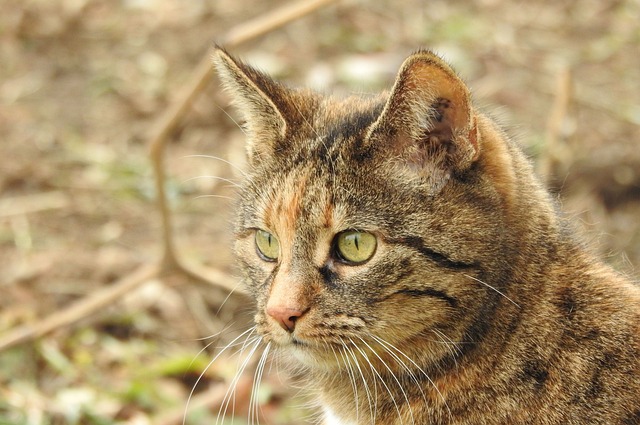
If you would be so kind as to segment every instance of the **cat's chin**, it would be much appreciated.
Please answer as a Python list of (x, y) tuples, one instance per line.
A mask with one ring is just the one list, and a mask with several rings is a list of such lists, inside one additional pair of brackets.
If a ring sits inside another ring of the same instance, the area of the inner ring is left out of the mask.
[(302, 341), (292, 337), (288, 338), (273, 338), (270, 340), (277, 345), (281, 352), (288, 354), (294, 361), (305, 367), (316, 370), (329, 371), (340, 368), (343, 364), (339, 361), (336, 353), (339, 352), (337, 348), (332, 349), (329, 345), (319, 345), (309, 341)]
[(339, 368), (341, 364), (333, 353), (324, 349), (320, 349), (316, 347), (312, 347), (305, 345), (299, 345), (295, 344), (285, 348), (296, 361), (303, 366), (314, 370), (331, 371)]

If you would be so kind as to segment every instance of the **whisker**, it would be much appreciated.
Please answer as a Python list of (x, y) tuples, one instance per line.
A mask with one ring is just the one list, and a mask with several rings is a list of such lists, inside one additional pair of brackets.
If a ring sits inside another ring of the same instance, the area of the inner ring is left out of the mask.
[(237, 288), (241, 285), (241, 281), (238, 281), (231, 291), (229, 291), (225, 298), (216, 311), (215, 316), (219, 315), (223, 307), (235, 292)]
[[(321, 136), (320, 135), (316, 129), (310, 122), (307, 118), (301, 111), (296, 102), (292, 103), (297, 112), (300, 117), (309, 128), (315, 135), (317, 137), (322, 140)], [(322, 142), (325, 148), (328, 146), (324, 145), (324, 141)]]
[(245, 130), (242, 125), (241, 125), (234, 119), (232, 115), (231, 115), (222, 107), (216, 103), (214, 101), (214, 105), (220, 109), (243, 133), (246, 137), (247, 135), (247, 134)]
[(409, 399), (404, 389), (402, 384), (392, 370), (388, 365), (374, 349), (362, 338), (358, 337), (359, 340), (368, 347), (371, 352), (375, 355), (382, 364), (389, 372), (394, 381), (396, 382), (404, 398), (408, 408), (412, 423), (415, 424), (415, 420), (413, 414), (413, 413)]
[(191, 181), (202, 179), (210, 179), (222, 181), (226, 182), (232, 185), (232, 186), (240, 188), (241, 186), (240, 184), (230, 179), (218, 176), (212, 175), (200, 175), (202, 176), (197, 176), (186, 179), (181, 182), (182, 185)]
[(249, 345), (253, 344), (253, 347), (249, 349), (249, 353), (245, 357), (241, 364), (237, 369), (234, 377), (229, 385), (224, 397), (216, 419), (216, 424), (218, 424), (221, 417), (224, 422), (224, 418), (227, 414), (227, 411), (230, 405), (232, 406), (232, 421), (235, 416), (235, 397), (237, 385), (245, 370), (262, 340), (263, 338), (259, 337), (243, 346), (240, 355), (241, 356), (244, 351)]
[[(295, 107), (299, 115), (321, 143), (325, 151), (328, 153), (329, 149), (326, 142), (325, 137), (321, 136), (314, 126), (310, 123), (306, 116), (302, 113), (300, 109), (296, 103), (294, 103), (294, 107)], [(334, 168), (336, 160), (329, 155), (330, 160)]]
[(451, 411), (447, 403), (445, 398), (429, 375), (412, 359), (403, 352), (393, 345), (374, 335), (374, 338), (376, 338), (380, 341), (384, 341), (388, 346), (395, 350), (398, 354), (402, 356), (410, 362), (428, 381), (437, 393), (445, 405), (448, 411), (450, 416), (452, 415)]
[(457, 362), (456, 357), (461, 354), (462, 354), (462, 350), (457, 346), (459, 345), (441, 331), (438, 329), (433, 329), (432, 332), (436, 334), (439, 338), (447, 347), (452, 355), (457, 368)]
[[(220, 331), (207, 336), (202, 337), (198, 338), (195, 338), (196, 341), (206, 341), (206, 340), (215, 338), (221, 335), (227, 331), (232, 326), (236, 323), (234, 322), (232, 323), (227, 325)], [(201, 350), (198, 354), (199, 354), (203, 351)]]
[(232, 421), (235, 416), (236, 392), (237, 385), (244, 372), (248, 362), (249, 362), (262, 339), (259, 335), (251, 338), (247, 337), (241, 346), (232, 356), (238, 356), (241, 358), (249, 345), (254, 344), (253, 348), (249, 354), (245, 358), (242, 362), (238, 361), (238, 365), (234, 377), (229, 384), (222, 401), (218, 415), (220, 417), (220, 412), (224, 407), (224, 412), (222, 416), (222, 420), (224, 423), (224, 418), (229, 407), (231, 404), (232, 413), (231, 415)]
[(225, 159), (220, 157), (210, 155), (196, 154), (192, 154), (190, 155), (186, 155), (182, 157), (185, 158), (202, 158), (213, 159), (218, 160), (224, 163), (225, 163), (234, 169), (239, 172), (244, 176), (248, 176), (246, 172), (236, 165)]
[(200, 195), (192, 198), (192, 200), (195, 200), (203, 198), (218, 198), (230, 200), (234, 200), (234, 198), (228, 196), (212, 194), (209, 194), (205, 195)]
[[(233, 323), (226, 326), (221, 331), (211, 335), (204, 337), (200, 338), (196, 338), (196, 341), (205, 341), (212, 338), (212, 341), (208, 342), (205, 346), (201, 348), (198, 352), (193, 358), (189, 365), (190, 368), (196, 359), (216, 341), (213, 339), (225, 332), (233, 325)], [(224, 349), (226, 349), (230, 347), (228, 344)], [(219, 346), (215, 348), (220, 348)]]
[[(356, 423), (360, 422), (359, 421), (359, 408), (360, 402), (359, 398), (355, 373), (343, 350), (341, 348), (340, 353), (342, 361), (345, 366), (353, 392), (355, 402), (356, 416)], [(338, 363), (340, 363), (338, 358), (333, 348), (334, 347), (330, 345)]]
[(451, 343), (445, 340), (446, 339), (442, 335), (438, 333), (436, 329), (433, 329), (432, 332), (437, 336), (440, 341), (441, 344), (445, 346), (452, 357), (454, 361), (455, 366), (457, 367), (456, 352), (450, 347)]
[(503, 293), (494, 287), (479, 279), (475, 277), (466, 274), (462, 274), (466, 277), (478, 282), (487, 287), (498, 293), (498, 294), (502, 296), (517, 307), (520, 308), (520, 306)]
[(374, 389), (375, 393), (372, 394), (365, 376), (362, 370), (358, 361), (357, 357), (351, 348), (349, 347), (341, 340), (341, 343), (346, 353), (347, 353), (351, 356), (358, 371), (360, 375), (367, 398), (369, 406), (370, 416), (372, 425), (374, 424), (376, 419), (377, 413), (377, 388), (374, 380)]
[(369, 358), (363, 350), (355, 344), (355, 343), (350, 337), (349, 340), (356, 349), (364, 358), (367, 363), (368, 363), (371, 370), (374, 374), (380, 381), (383, 386), (391, 398), (392, 403), (393, 403), (399, 418), (402, 422), (402, 416), (398, 405), (389, 387), (384, 380), (380, 374), (374, 366)]
[(271, 346), (271, 342), (269, 342), (264, 349), (255, 372), (254, 375), (254, 380), (251, 393), (249, 407), (249, 418), (250, 424), (254, 424), (254, 422), (259, 425), (259, 389), (263, 374), (265, 365), (269, 351)]
[(256, 329), (255, 325), (240, 334), (235, 338), (228, 344), (211, 360), (200, 374), (193, 385), (186, 402), (184, 411), (182, 424), (185, 425), (187, 416), (188, 408), (194, 393), (197, 386), (204, 376), (209, 369), (218, 358), (236, 341), (246, 335), (247, 339)]
[(396, 347), (381, 338), (380, 338), (375, 335), (371, 335), (377, 343), (378, 343), (382, 346), (384, 350), (392, 356), (395, 361), (399, 363), (404, 370), (409, 374), (409, 376), (416, 386), (420, 392), (423, 400), (427, 405), (427, 400), (421, 384), (414, 372), (407, 365), (398, 355), (393, 352), (390, 348), (391, 347), (396, 350), (399, 351)]

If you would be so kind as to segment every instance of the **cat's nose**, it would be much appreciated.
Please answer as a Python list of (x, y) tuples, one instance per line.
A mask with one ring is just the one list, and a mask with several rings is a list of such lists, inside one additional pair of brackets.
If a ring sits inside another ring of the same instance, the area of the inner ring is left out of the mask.
[(275, 319), (283, 329), (289, 332), (293, 332), (295, 328), (296, 321), (303, 316), (306, 311), (299, 310), (294, 308), (286, 307), (278, 307), (268, 306), (266, 311), (268, 315)]

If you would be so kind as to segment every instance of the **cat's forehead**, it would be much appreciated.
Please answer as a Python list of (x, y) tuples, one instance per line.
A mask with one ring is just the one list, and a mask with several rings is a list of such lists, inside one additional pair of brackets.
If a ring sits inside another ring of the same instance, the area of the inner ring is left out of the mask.
[[(263, 198), (258, 212), (262, 221), (273, 231), (275, 231), (282, 242), (291, 245), (295, 236), (297, 228), (303, 223), (309, 222), (312, 216), (318, 216), (317, 212), (311, 211), (323, 209), (327, 202), (321, 191), (316, 190), (318, 185), (310, 178), (311, 170), (302, 169), (281, 177), (279, 185), (271, 187), (270, 194)], [(314, 197), (317, 201), (311, 205), (308, 201), (309, 193), (312, 189), (318, 192)]]
[[(286, 170), (274, 167), (261, 174), (260, 179), (253, 184), (244, 198), (245, 205), (251, 212), (252, 227), (266, 226), (267, 229), (277, 232), (280, 238), (287, 239), (302, 231), (324, 231), (335, 232), (355, 228), (377, 227), (382, 223), (388, 222), (389, 210), (394, 206), (379, 203), (385, 194), (393, 194), (397, 198), (407, 191), (395, 187), (388, 173), (382, 176), (370, 166), (360, 166), (345, 155), (332, 156), (332, 147), (329, 143), (328, 154), (317, 153), (324, 148), (316, 148), (311, 157)], [(343, 136), (336, 136), (334, 143), (339, 144), (345, 142)]]
[[(321, 102), (315, 103), (315, 108), (306, 108), (302, 103), (297, 110), (298, 118), (282, 142), (277, 143), (278, 147), (265, 153), (261, 153), (259, 163), (250, 169), (249, 173), (263, 184), (279, 180), (287, 175), (315, 174), (314, 179), (326, 179), (333, 180), (340, 174), (353, 171), (362, 165), (353, 163), (370, 126), (377, 120), (384, 105), (384, 96), (368, 97), (364, 98), (356, 96), (342, 99), (331, 97), (324, 97)], [(281, 189), (281, 182), (276, 183)]]
[(374, 97), (353, 96), (345, 98), (339, 99), (332, 97), (326, 97), (317, 111), (310, 111), (315, 115), (313, 132), (315, 136), (319, 136), (330, 141), (337, 139), (344, 141), (348, 141), (357, 137), (362, 137), (364, 133), (368, 128), (379, 116), (384, 107), (386, 95), (382, 94)]
[(305, 129), (293, 135), (293, 151), (278, 152), (263, 161), (263, 166), (253, 170), (249, 193), (245, 196), (245, 203), (248, 210), (252, 211), (252, 219), (257, 221), (256, 226), (263, 225), (280, 232), (299, 231), (302, 227), (339, 230), (359, 226), (370, 220), (362, 220), (362, 213), (372, 217), (376, 212), (385, 210), (379, 204), (380, 192), (389, 192), (392, 182), (388, 171), (381, 179), (378, 161), (363, 161), (358, 158), (358, 152), (370, 126), (377, 120), (384, 106), (386, 94), (373, 97), (325, 98), (314, 111), (309, 111), (303, 120)]
[(312, 109), (300, 108), (301, 119), (295, 129), (287, 136), (286, 149), (276, 150), (272, 156), (265, 161), (267, 174), (294, 174), (311, 170), (316, 179), (326, 179), (333, 180), (346, 171), (351, 172), (362, 164), (354, 164), (354, 159), (370, 127), (378, 118), (384, 106), (384, 97), (380, 96), (368, 98), (354, 97), (342, 99), (327, 97)]

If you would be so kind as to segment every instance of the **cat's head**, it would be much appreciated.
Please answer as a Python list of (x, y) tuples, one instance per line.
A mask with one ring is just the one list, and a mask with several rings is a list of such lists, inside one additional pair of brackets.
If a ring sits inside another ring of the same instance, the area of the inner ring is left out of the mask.
[(391, 92), (374, 97), (337, 99), (309, 91), (288, 88), (218, 49), (214, 57), (217, 70), (245, 120), (249, 169), (241, 190), (237, 221), (236, 253), (244, 273), (244, 280), (257, 305), (255, 320), (263, 339), (291, 349), (310, 364), (338, 364), (341, 347), (387, 352), (407, 341), (420, 340), (415, 349), (432, 352), (434, 357), (447, 355), (439, 330), (459, 339), (495, 303), (498, 295), (477, 282), (500, 261), (504, 228), (504, 190), (491, 174), (502, 174), (487, 156), (481, 117), (475, 113), (467, 87), (445, 62), (429, 51), (418, 51), (404, 61)]

